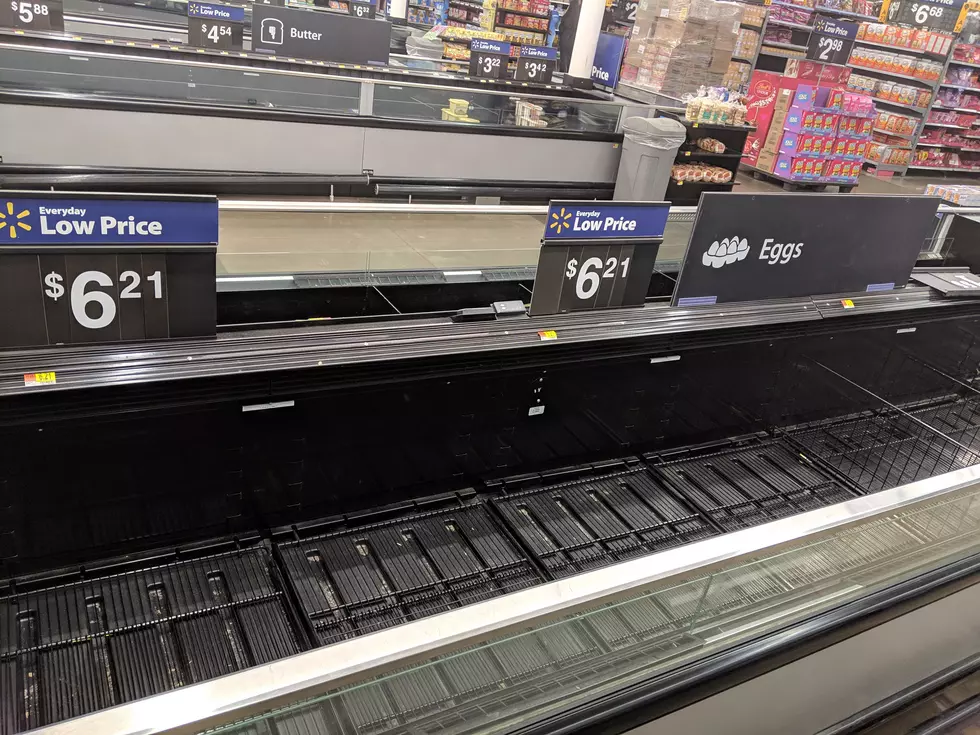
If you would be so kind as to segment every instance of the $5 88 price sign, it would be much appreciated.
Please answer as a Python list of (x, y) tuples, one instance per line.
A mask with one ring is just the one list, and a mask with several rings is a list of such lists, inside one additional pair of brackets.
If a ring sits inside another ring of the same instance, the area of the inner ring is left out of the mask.
[(62, 7), (62, 0), (0, 0), (0, 26), (42, 31), (64, 31), (64, 25)]

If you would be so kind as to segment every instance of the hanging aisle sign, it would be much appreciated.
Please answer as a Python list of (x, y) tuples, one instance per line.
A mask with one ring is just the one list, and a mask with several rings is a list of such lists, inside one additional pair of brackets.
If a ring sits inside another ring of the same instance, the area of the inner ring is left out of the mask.
[(10, 191), (0, 193), (0, 348), (7, 347), (172, 338), (214, 335), (216, 327), (215, 263), (218, 228), (218, 209), (215, 197), (68, 195)]
[(646, 297), (670, 208), (668, 202), (585, 202), (552, 202), (549, 208), (533, 289), (530, 312), (532, 316), (605, 308), (642, 305)]
[(243, 50), (243, 26), (245, 19), (245, 8), (241, 7), (191, 1), (187, 3), (188, 26), (188, 43), (192, 46), (221, 50)]
[(380, 19), (375, 20), (332, 12), (299, 9), (255, 4), (252, 8), (252, 42), (254, 50), (281, 56), (365, 65), (387, 65), (391, 33), (391, 23)]
[(885, 291), (906, 286), (917, 258), (934, 230), (939, 198), (923, 196), (836, 194), (760, 194), (704, 193), (701, 200), (673, 298), (674, 306), (691, 306), (844, 293)]
[(820, 62), (839, 65), (845, 65), (849, 58), (858, 30), (858, 24), (854, 22), (839, 20), (817, 14), (814, 24), (814, 29), (809, 37), (806, 54), (807, 59)]

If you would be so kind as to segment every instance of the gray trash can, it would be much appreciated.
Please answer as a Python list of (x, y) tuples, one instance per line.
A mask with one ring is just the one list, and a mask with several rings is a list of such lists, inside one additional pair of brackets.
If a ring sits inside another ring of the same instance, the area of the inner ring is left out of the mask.
[(627, 118), (624, 124), (624, 140), (614, 193), (614, 200), (645, 201), (662, 201), (665, 195), (676, 153), (686, 138), (686, 128), (682, 123), (670, 118), (645, 118), (636, 116)]

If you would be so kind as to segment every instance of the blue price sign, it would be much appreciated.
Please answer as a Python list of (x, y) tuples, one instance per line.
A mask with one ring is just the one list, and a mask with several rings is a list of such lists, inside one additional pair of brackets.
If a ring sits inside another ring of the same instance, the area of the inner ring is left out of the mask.
[(471, 46), (469, 68), (469, 75), (482, 78), (500, 79), (505, 77), (511, 49), (511, 43), (482, 39), (472, 39)]
[(214, 197), (118, 197), (90, 195), (51, 196), (10, 192), (0, 198), (0, 347), (153, 339), (212, 335), (215, 331), (215, 255), (218, 232), (218, 205)]
[(626, 42), (625, 36), (603, 32), (599, 36), (593, 63), (591, 78), (593, 82), (606, 87), (613, 88), (617, 85)]
[(668, 202), (607, 203), (603, 202), (554, 202), (550, 205), (532, 296), (530, 312), (532, 316), (602, 308), (643, 305), (670, 209)]
[(522, 45), (515, 70), (515, 80), (542, 83), (550, 83), (557, 60), (557, 49), (545, 47)]

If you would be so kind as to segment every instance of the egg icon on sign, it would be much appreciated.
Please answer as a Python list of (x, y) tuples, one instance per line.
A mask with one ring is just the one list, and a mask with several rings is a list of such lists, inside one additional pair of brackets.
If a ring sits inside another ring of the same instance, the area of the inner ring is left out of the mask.
[(750, 249), (745, 238), (735, 236), (712, 243), (702, 257), (702, 264), (708, 267), (719, 268), (746, 258)]

